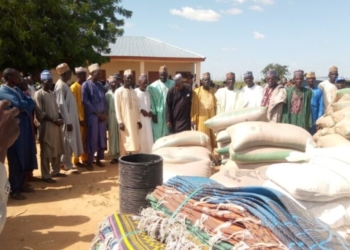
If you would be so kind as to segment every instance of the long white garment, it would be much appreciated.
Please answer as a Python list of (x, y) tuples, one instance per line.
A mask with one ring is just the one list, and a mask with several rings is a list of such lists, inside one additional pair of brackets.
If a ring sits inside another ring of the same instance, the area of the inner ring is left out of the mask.
[(7, 176), (7, 172), (3, 163), (0, 162), (0, 235), (2, 231), (6, 220), (7, 209), (7, 205), (8, 197), (10, 190), (10, 185)]
[(28, 91), (30, 95), (30, 96), (34, 101), (35, 95), (36, 90), (35, 89), (32, 85), (28, 84)]
[[(80, 156), (84, 152), (83, 149), (82, 140), (80, 131), (80, 127), (78, 111), (76, 101), (73, 94), (68, 85), (59, 78), (55, 85), (54, 93), (56, 94), (56, 100), (58, 105), (59, 111), (64, 121), (63, 132), (65, 149), (66, 149), (64, 164), (67, 168), (71, 168), (73, 164), (69, 164), (68, 158), (72, 156), (68, 153), (73, 152), (75, 156)], [(71, 124), (73, 128), (73, 131), (68, 132), (66, 125)], [(68, 150), (70, 146), (71, 150)]]
[[(126, 152), (139, 152), (140, 148), (139, 132), (138, 123), (140, 121), (138, 113), (139, 113), (137, 97), (136, 93), (132, 88), (119, 87), (114, 94), (114, 98), (116, 111), (116, 115), (118, 123), (123, 123), (125, 130), (123, 131), (120, 130), (120, 138), (121, 142), (120, 145), (124, 148)], [(120, 153), (125, 153), (122, 149)]]
[(215, 94), (216, 99), (217, 103), (217, 114), (230, 111), (237, 109), (243, 108), (247, 106), (248, 102), (244, 95), (241, 91), (234, 89), (235, 90), (230, 90), (227, 88), (220, 88)]
[(328, 81), (330, 80), (325, 80), (318, 85), (318, 88), (322, 90), (324, 99), (324, 104), (325, 110), (333, 103), (335, 102), (336, 97), (337, 89), (336, 85), (330, 82)]
[(263, 88), (260, 86), (255, 84), (250, 88), (247, 86), (246, 86), (242, 89), (242, 93), (244, 93), (246, 100), (247, 98), (248, 103), (247, 107), (260, 107), (261, 105), (262, 100), (263, 96)]
[(151, 117), (145, 117), (140, 113), (141, 109), (145, 110), (145, 111), (149, 112), (151, 108), (150, 99), (150, 95), (148, 91), (147, 90), (143, 91), (141, 91), (138, 87), (135, 91), (137, 95), (138, 100), (139, 114), (140, 120), (142, 124), (142, 128), (139, 132), (140, 136), (140, 142), (141, 146), (140, 153), (150, 154), (152, 151), (152, 147), (154, 142), (153, 139), (152, 124)]

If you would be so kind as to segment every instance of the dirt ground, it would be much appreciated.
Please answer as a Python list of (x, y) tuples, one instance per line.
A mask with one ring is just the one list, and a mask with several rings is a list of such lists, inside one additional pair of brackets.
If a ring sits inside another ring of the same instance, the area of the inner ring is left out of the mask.
[[(33, 188), (35, 188), (35, 193), (25, 193), (27, 199), (22, 201), (13, 200), (9, 198), (6, 224), (3, 231), (0, 236), (0, 248), (3, 250), (66, 250), (64, 249), (84, 250), (89, 249), (92, 240), (98, 228), (99, 223), (107, 216), (119, 211), (119, 196), (118, 165), (109, 165), (109, 159), (107, 156), (104, 162), (106, 165), (103, 169), (94, 165), (94, 171), (89, 172), (84, 169), (79, 169), (83, 172), (79, 175), (70, 175), (64, 178), (56, 178), (57, 184), (48, 184), (41, 181), (31, 183)], [(40, 178), (40, 171), (36, 170), (33, 175)]]

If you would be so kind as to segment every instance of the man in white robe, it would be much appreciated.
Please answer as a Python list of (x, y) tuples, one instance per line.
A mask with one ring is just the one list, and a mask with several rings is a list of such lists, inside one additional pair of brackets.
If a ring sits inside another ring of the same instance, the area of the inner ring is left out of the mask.
[(56, 67), (56, 70), (60, 76), (60, 79), (56, 82), (54, 90), (59, 111), (62, 117), (64, 122), (63, 131), (65, 154), (61, 158), (65, 170), (75, 174), (81, 173), (77, 169), (73, 167), (72, 158), (72, 154), (76, 155), (80, 155), (84, 152), (83, 149), (82, 140), (80, 131), (80, 127), (78, 111), (76, 101), (73, 94), (70, 89), (67, 83), (70, 79), (72, 74), (67, 64), (63, 63)]
[(139, 88), (135, 89), (136, 95), (137, 93), (140, 120), (142, 127), (139, 132), (140, 142), (141, 150), (140, 148), (140, 153), (150, 154), (152, 152), (152, 148), (154, 141), (153, 142), (152, 121), (151, 104), (150, 95), (147, 89), (148, 82), (147, 75), (143, 74), (139, 78)]
[(215, 95), (217, 102), (217, 108), (216, 110), (217, 114), (218, 114), (246, 107), (248, 103), (244, 95), (240, 90), (234, 89), (235, 79), (235, 74), (231, 72), (230, 72), (226, 74), (226, 87), (224, 88), (219, 89), (215, 94)]
[(121, 155), (134, 153), (139, 151), (140, 149), (139, 131), (142, 127), (139, 117), (139, 113), (137, 97), (136, 93), (131, 86), (133, 79), (132, 71), (129, 69), (124, 71), (124, 85), (115, 91), (115, 98), (116, 115), (120, 131), (121, 148), (120, 150)]
[(325, 111), (330, 107), (332, 103), (334, 103), (336, 98), (337, 88), (335, 83), (336, 79), (338, 76), (338, 69), (336, 66), (332, 66), (329, 70), (329, 75), (328, 73), (329, 79), (322, 82), (318, 85), (318, 88), (322, 90), (323, 94), (324, 104)]
[(242, 93), (244, 93), (245, 97), (248, 102), (247, 108), (248, 107), (252, 108), (255, 107), (260, 107), (261, 105), (263, 94), (263, 88), (260, 86), (254, 83), (254, 79), (253, 74), (251, 71), (247, 71), (244, 75), (244, 80), (246, 84), (246, 86), (242, 89)]

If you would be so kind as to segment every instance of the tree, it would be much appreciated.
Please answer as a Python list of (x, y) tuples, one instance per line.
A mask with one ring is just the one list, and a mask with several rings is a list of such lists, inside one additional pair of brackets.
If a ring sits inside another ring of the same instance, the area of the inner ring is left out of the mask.
[(100, 55), (110, 53), (109, 43), (115, 43), (118, 36), (122, 36), (125, 31), (121, 28), (124, 24), (124, 18), (131, 18), (132, 12), (120, 6), (121, 0), (29, 0), (25, 1), (21, 0), (0, 0), (0, 71), (7, 67), (12, 67), (25, 72), (38, 72), (44, 69), (48, 69), (56, 67), (60, 63), (65, 62), (72, 67), (94, 63), (103, 63), (109, 61), (109, 58)]
[(287, 65), (283, 65), (271, 63), (267, 65), (261, 72), (264, 76), (265, 79), (266, 77), (266, 75), (269, 70), (274, 69), (276, 72), (279, 79), (281, 79), (289, 74), (288, 66)]

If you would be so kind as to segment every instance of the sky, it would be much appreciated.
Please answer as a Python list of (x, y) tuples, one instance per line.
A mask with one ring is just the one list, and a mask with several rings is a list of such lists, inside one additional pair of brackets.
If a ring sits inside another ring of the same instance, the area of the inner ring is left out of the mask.
[(334, 65), (339, 68), (339, 74), (350, 79), (350, 0), (219, 0), (178, 0), (174, 1), (164, 0), (123, 0), (121, 6), (133, 12), (132, 18), (125, 20), (125, 31), (124, 36), (147, 36), (206, 57), (206, 61), (202, 65), (201, 72), (210, 72), (213, 80), (223, 80), (227, 72), (234, 72), (238, 80), (243, 78), (244, 71), (252, 71), (256, 80), (261, 78), (261, 71), (268, 63), (277, 63), (288, 66), (291, 73), (299, 69), (316, 72), (317, 78), (327, 76), (329, 68)]

